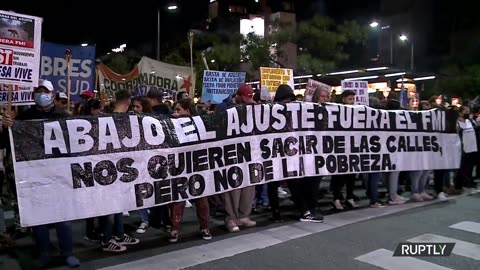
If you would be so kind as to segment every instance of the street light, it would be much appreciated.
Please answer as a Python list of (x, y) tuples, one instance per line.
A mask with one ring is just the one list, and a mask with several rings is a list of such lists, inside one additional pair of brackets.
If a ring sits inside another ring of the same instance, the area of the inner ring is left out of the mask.
[[(411, 61), (410, 65), (411, 64), (410, 68), (413, 73), (414, 69), (414, 44), (411, 40), (410, 42), (411, 44), (411, 56), (410, 63)], [(408, 41), (408, 37), (404, 34), (400, 35), (399, 39), (403, 42), (404, 42)]]
[[(386, 26), (381, 26), (381, 30), (391, 29), (390, 30), (390, 65), (393, 65), (393, 37), (392, 30), (390, 26), (391, 25), (384, 25)], [(377, 28), (380, 24), (380, 23), (376, 21), (372, 21), (370, 24), (370, 27), (373, 28)]]
[[(161, 34), (161, 27), (160, 29), (161, 21), (161, 12), (162, 8), (157, 8), (157, 46), (156, 51), (157, 49), (156, 56), (157, 60), (161, 61), (160, 60), (160, 52)], [(178, 9), (178, 6), (175, 4), (171, 4), (167, 6), (166, 9), (170, 11), (174, 11)]]
[(88, 43), (82, 43), (81, 46), (84, 47), (88, 46)]

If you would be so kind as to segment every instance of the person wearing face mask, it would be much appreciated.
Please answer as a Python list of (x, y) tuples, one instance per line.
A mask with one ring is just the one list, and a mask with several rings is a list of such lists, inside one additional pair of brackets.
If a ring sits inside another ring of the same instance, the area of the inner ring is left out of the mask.
[(449, 189), (449, 194), (454, 195), (461, 194), (464, 187), (471, 188), (475, 188), (475, 184), (473, 180), (472, 174), (475, 163), (475, 158), (478, 151), (477, 140), (475, 135), (474, 126), (475, 125), (470, 118), (470, 108), (466, 106), (459, 107), (459, 115), (457, 123), (457, 130), (461, 138), (462, 144), (462, 154), (460, 167), (455, 177), (454, 182), (455, 184), (454, 189)]
[(53, 85), (50, 81), (46, 80), (40, 80), (37, 88), (35, 88), (33, 93), (34, 97), (35, 105), (31, 107), (22, 113), (21, 113), (14, 119), (19, 120), (48, 119), (56, 118), (60, 118), (69, 116), (68, 112), (64, 109), (59, 106), (55, 106), (55, 94)]
[[(51, 244), (49, 236), (49, 226), (55, 227), (62, 256), (64, 257), (66, 265), (70, 267), (77, 267), (81, 264), (73, 254), (72, 230), (70, 222), (59, 222), (59, 223), (43, 225), (33, 227), (33, 236), (35, 240), (36, 246), (39, 252), (40, 256), (35, 262), (35, 266), (38, 268), (45, 268), (51, 260)], [(51, 82), (47, 80), (40, 80), (38, 86), (34, 90), (34, 97), (35, 105), (18, 115), (14, 120), (28, 120), (47, 119), (51, 120), (64, 118), (70, 115), (64, 110), (55, 106), (55, 95), (54, 88)], [(2, 125), (7, 128), (13, 126), (13, 120), (10, 114), (6, 114), (2, 121)], [(8, 153), (12, 150), (7, 146), (7, 156), (11, 156)], [(8, 142), (8, 134), (6, 139)]]

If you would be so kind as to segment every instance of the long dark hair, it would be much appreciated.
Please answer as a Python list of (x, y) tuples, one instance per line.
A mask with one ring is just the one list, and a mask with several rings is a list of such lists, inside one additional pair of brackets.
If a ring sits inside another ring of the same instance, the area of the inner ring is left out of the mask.
[(99, 109), (101, 109), (101, 104), (100, 100), (96, 99), (89, 99), (81, 108), (81, 115), (92, 115), (92, 110)]
[(142, 112), (145, 113), (151, 113), (153, 112), (152, 105), (150, 101), (147, 97), (143, 97), (137, 97), (134, 99), (134, 103), (136, 101), (140, 102), (140, 103), (142, 107)]

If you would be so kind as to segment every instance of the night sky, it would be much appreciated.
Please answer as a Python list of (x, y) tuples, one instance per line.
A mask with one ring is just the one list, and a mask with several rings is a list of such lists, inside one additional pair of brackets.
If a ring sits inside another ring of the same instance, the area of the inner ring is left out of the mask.
[[(163, 9), (161, 26), (162, 42), (170, 39), (178, 40), (185, 36), (189, 28), (193, 26), (193, 22), (207, 18), (209, 0), (163, 0), (107, 1), (93, 0), (71, 1), (58, 1), (63, 3), (59, 4), (55, 1), (16, 0), (12, 1), (2, 1), (1, 9), (37, 16), (44, 18), (43, 29), (43, 38), (47, 41), (68, 44), (93, 43), (97, 45), (97, 53), (103, 53), (126, 42), (128, 47), (139, 48), (145, 45), (153, 46), (155, 41), (157, 20), (156, 15), (156, 8), (161, 6), (165, 7), (172, 2), (180, 7), (174, 14)], [(296, 12), (299, 20), (310, 17), (315, 14), (328, 15), (337, 19), (354, 19), (363, 18), (364, 22), (369, 21), (378, 11), (378, 1), (364, 0), (296, 0)]]

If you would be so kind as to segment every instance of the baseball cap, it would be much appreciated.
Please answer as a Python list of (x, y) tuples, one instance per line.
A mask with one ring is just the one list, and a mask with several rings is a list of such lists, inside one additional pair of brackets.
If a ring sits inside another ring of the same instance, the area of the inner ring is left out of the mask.
[(49, 91), (51, 92), (55, 90), (54, 89), (53, 85), (50, 81), (42, 79), (40, 79), (38, 85), (38, 87), (43, 87)]
[(83, 91), (80, 95), (82, 97), (90, 98), (94, 98), (94, 96), (95, 96), (93, 91), (89, 90), (87, 90)]
[(236, 95), (241, 97), (243, 101), (243, 102), (247, 102), (251, 100), (254, 94), (254, 92), (251, 86), (246, 84), (242, 84), (239, 88), (236, 94)]
[(148, 91), (147, 96), (148, 98), (157, 99), (163, 99), (164, 93), (164, 89), (162, 88), (152, 88)]
[(63, 99), (68, 99), (67, 95), (66, 94), (62, 92), (58, 92), (56, 96), (57, 101), (58, 100)]

